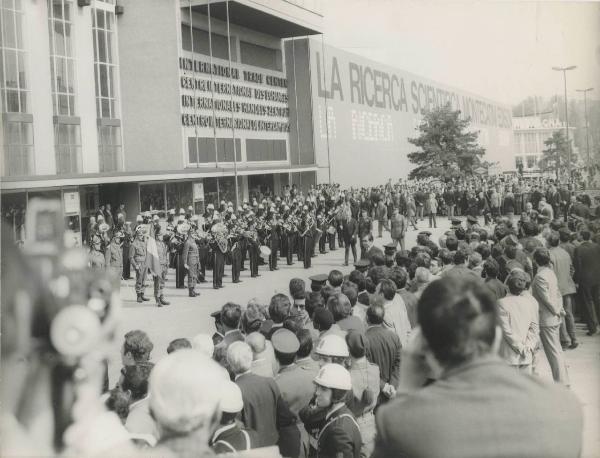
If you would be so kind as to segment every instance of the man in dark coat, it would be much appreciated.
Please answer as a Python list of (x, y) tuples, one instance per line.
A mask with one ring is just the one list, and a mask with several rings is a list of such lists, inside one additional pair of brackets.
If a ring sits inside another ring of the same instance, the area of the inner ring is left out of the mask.
[(364, 245), (366, 254), (366, 259), (369, 260), (370, 264), (373, 265), (373, 258), (380, 256), (384, 259), (384, 254), (382, 250), (374, 245), (373, 235), (369, 233), (369, 235), (361, 239), (361, 244)]
[(344, 265), (348, 266), (349, 258), (349, 252), (351, 248), (353, 257), (355, 264), (357, 262), (357, 258), (356, 245), (358, 230), (358, 224), (356, 220), (352, 216), (350, 213), (347, 213), (341, 224), (342, 228), (342, 237), (344, 241), (345, 253), (345, 258)]
[(383, 325), (385, 314), (385, 310), (382, 304), (377, 303), (369, 306), (366, 315), (368, 328), (367, 326), (366, 336), (368, 343), (366, 355), (368, 360), (372, 363), (378, 365), (380, 370), (380, 392), (378, 404), (386, 402), (394, 393), (399, 381), (399, 376), (401, 352), (401, 343), (397, 334), (393, 331)]
[(580, 295), (585, 307), (588, 330), (588, 335), (592, 335), (596, 333), (598, 328), (598, 317), (600, 313), (600, 245), (591, 241), (591, 232), (586, 229), (581, 231), (581, 235), (583, 242), (574, 249), (573, 265), (575, 270), (574, 279), (579, 286)]

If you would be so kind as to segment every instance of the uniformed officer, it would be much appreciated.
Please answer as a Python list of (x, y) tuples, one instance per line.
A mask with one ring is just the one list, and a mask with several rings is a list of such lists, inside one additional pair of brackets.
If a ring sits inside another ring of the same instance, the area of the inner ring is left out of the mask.
[(354, 264), (355, 269), (366, 275), (367, 272), (370, 267), (370, 261), (367, 259), (362, 259), (355, 263)]
[(214, 433), (210, 441), (210, 445), (215, 454), (234, 453), (251, 449), (259, 446), (259, 438), (256, 431), (242, 427), (240, 423), (236, 421), (244, 407), (241, 390), (235, 382), (226, 381), (221, 388), (222, 397), (219, 404), (221, 411), (221, 418), (220, 425)]
[(354, 416), (344, 402), (348, 393), (352, 388), (351, 374), (342, 366), (334, 363), (323, 365), (313, 382), (316, 387), (314, 397), (308, 406), (302, 409), (300, 416), (303, 420), (312, 420), (310, 429), (313, 430), (315, 416), (319, 419), (319, 414), (325, 410), (325, 417), (320, 422), (316, 438), (317, 457), (338, 457), (338, 456), (359, 458), (361, 453), (362, 441), (360, 429)]
[(395, 242), (391, 242), (383, 246), (385, 247), (384, 248), (385, 264), (387, 267), (392, 267), (394, 263), (394, 257), (396, 252), (396, 248), (397, 244)]
[[(103, 239), (100, 232), (97, 232), (92, 235), (89, 255), (90, 263), (90, 267), (95, 270), (99, 270), (104, 269), (106, 265), (105, 261), (105, 257), (103, 247)], [(100, 225), (99, 230), (104, 226), (108, 226), (104, 223)]]
[(270, 271), (278, 270), (277, 264), (278, 260), (278, 253), (280, 241), (280, 234), (281, 232), (280, 227), (274, 214), (273, 213), (269, 223), (271, 228), (270, 230), (269, 247), (271, 249), (271, 253), (268, 260), (269, 264)]
[(110, 243), (107, 247), (105, 254), (105, 260), (108, 270), (112, 273), (114, 277), (120, 280), (123, 274), (123, 246), (124, 234), (120, 231), (116, 231), (113, 235)]
[(192, 232), (189, 227), (189, 224), (185, 223), (187, 231), (187, 238), (184, 244), (183, 249), (182, 256), (184, 264), (184, 268), (188, 270), (188, 283), (189, 297), (195, 297), (200, 294), (195, 292), (195, 287), (198, 273), (199, 255), (198, 247), (195, 240)]
[(273, 333), (271, 340), (276, 358), (280, 368), (275, 380), (279, 388), (283, 398), (287, 403), (293, 414), (297, 416), (302, 408), (309, 404), (314, 392), (314, 388), (312, 383), (314, 375), (307, 367), (303, 367), (296, 364), (296, 354), (300, 346), (299, 341), (295, 334), (288, 329), (282, 328)]
[(320, 292), (323, 287), (326, 283), (328, 279), (328, 275), (326, 274), (318, 274), (310, 277), (309, 278), (311, 281), (311, 291), (316, 292)]
[(154, 276), (154, 296), (158, 307), (166, 306), (170, 304), (170, 302), (166, 301), (163, 294), (169, 263), (169, 245), (170, 235), (158, 230), (155, 234), (156, 243), (160, 267), (160, 272)]
[(138, 303), (150, 300), (144, 296), (145, 282), (147, 268), (146, 263), (147, 247), (142, 225), (137, 225), (135, 231), (135, 239), (132, 243), (130, 249), (130, 263), (133, 267), (136, 273), (135, 289)]
[(467, 230), (476, 230), (480, 229), (480, 226), (479, 226), (477, 217), (470, 215), (467, 218)]

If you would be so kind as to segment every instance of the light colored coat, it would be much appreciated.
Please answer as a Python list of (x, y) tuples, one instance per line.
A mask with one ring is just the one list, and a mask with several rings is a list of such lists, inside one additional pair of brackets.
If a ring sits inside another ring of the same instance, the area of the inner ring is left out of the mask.
[(498, 354), (511, 365), (526, 365), (532, 363), (533, 352), (531, 351), (537, 347), (539, 339), (539, 318), (538, 305), (535, 299), (529, 294), (515, 295), (510, 294), (498, 301), (500, 323), (503, 333), (503, 337)]
[(558, 246), (549, 249), (549, 252), (553, 270), (558, 280), (559, 290), (563, 296), (577, 293), (576, 292), (576, 286), (572, 276), (574, 272), (574, 270), (571, 258), (567, 251)]
[(559, 289), (558, 280), (554, 272), (551, 268), (545, 266), (539, 268), (537, 273), (533, 280), (531, 287), (532, 294), (539, 304), (540, 327), (546, 327), (555, 326), (560, 324), (560, 314), (562, 307), (562, 296)]

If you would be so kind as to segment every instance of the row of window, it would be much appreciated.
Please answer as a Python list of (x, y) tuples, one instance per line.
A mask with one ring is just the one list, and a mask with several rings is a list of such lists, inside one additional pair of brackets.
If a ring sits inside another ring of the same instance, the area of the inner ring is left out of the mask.
[[(56, 166), (58, 174), (81, 172), (81, 135), (79, 126), (76, 122), (77, 111), (76, 64), (73, 51), (74, 41), (72, 20), (75, 6), (72, 0), (47, 0), (50, 55), (51, 87), (54, 114), (57, 120), (55, 127), (55, 144)], [(30, 90), (27, 80), (27, 58), (23, 36), (23, 14), (21, 0), (0, 0), (0, 87), (1, 113), (30, 113)], [(94, 52), (94, 69), (97, 117), (101, 119), (119, 119), (119, 112), (117, 91), (116, 40), (114, 36), (114, 13), (94, 7), (91, 11)], [(33, 129), (31, 121), (7, 116), (3, 119), (5, 153), (4, 173), (9, 176), (30, 175), (35, 168), (33, 149)], [(98, 127), (100, 171), (104, 172), (120, 170), (122, 162), (121, 131), (117, 125), (102, 126)]]
[[(218, 155), (218, 162), (233, 162), (233, 141), (229, 138), (197, 137), (188, 137), (188, 159), (190, 164), (199, 163), (215, 163)], [(287, 155), (286, 140), (246, 139), (246, 157), (248, 162), (265, 161), (283, 161), (287, 160)], [(241, 139), (235, 139), (236, 157), (236, 161), (241, 161)]]
[(535, 155), (529, 155), (525, 156), (515, 156), (515, 167), (518, 169), (522, 163), (524, 169), (535, 169), (541, 156)]
[[(236, 49), (237, 37), (231, 36), (229, 42), (227, 37), (213, 32), (209, 36), (208, 32), (197, 28), (190, 28), (188, 25), (182, 24), (181, 29), (183, 50), (208, 56), (211, 56), (212, 50), (212, 57), (227, 60), (229, 59), (229, 43), (231, 46), (231, 59), (234, 63), (238, 61)], [(258, 45), (240, 40), (240, 62), (244, 64), (256, 66), (272, 70), (282, 71), (282, 54), (280, 49), (275, 49)]]

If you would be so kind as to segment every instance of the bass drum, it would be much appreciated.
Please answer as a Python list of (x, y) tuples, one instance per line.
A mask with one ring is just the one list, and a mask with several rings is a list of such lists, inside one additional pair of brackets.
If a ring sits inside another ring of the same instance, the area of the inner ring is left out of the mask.
[(259, 251), (262, 257), (267, 257), (271, 255), (271, 250), (269, 247), (262, 245), (264, 246), (260, 246)]

